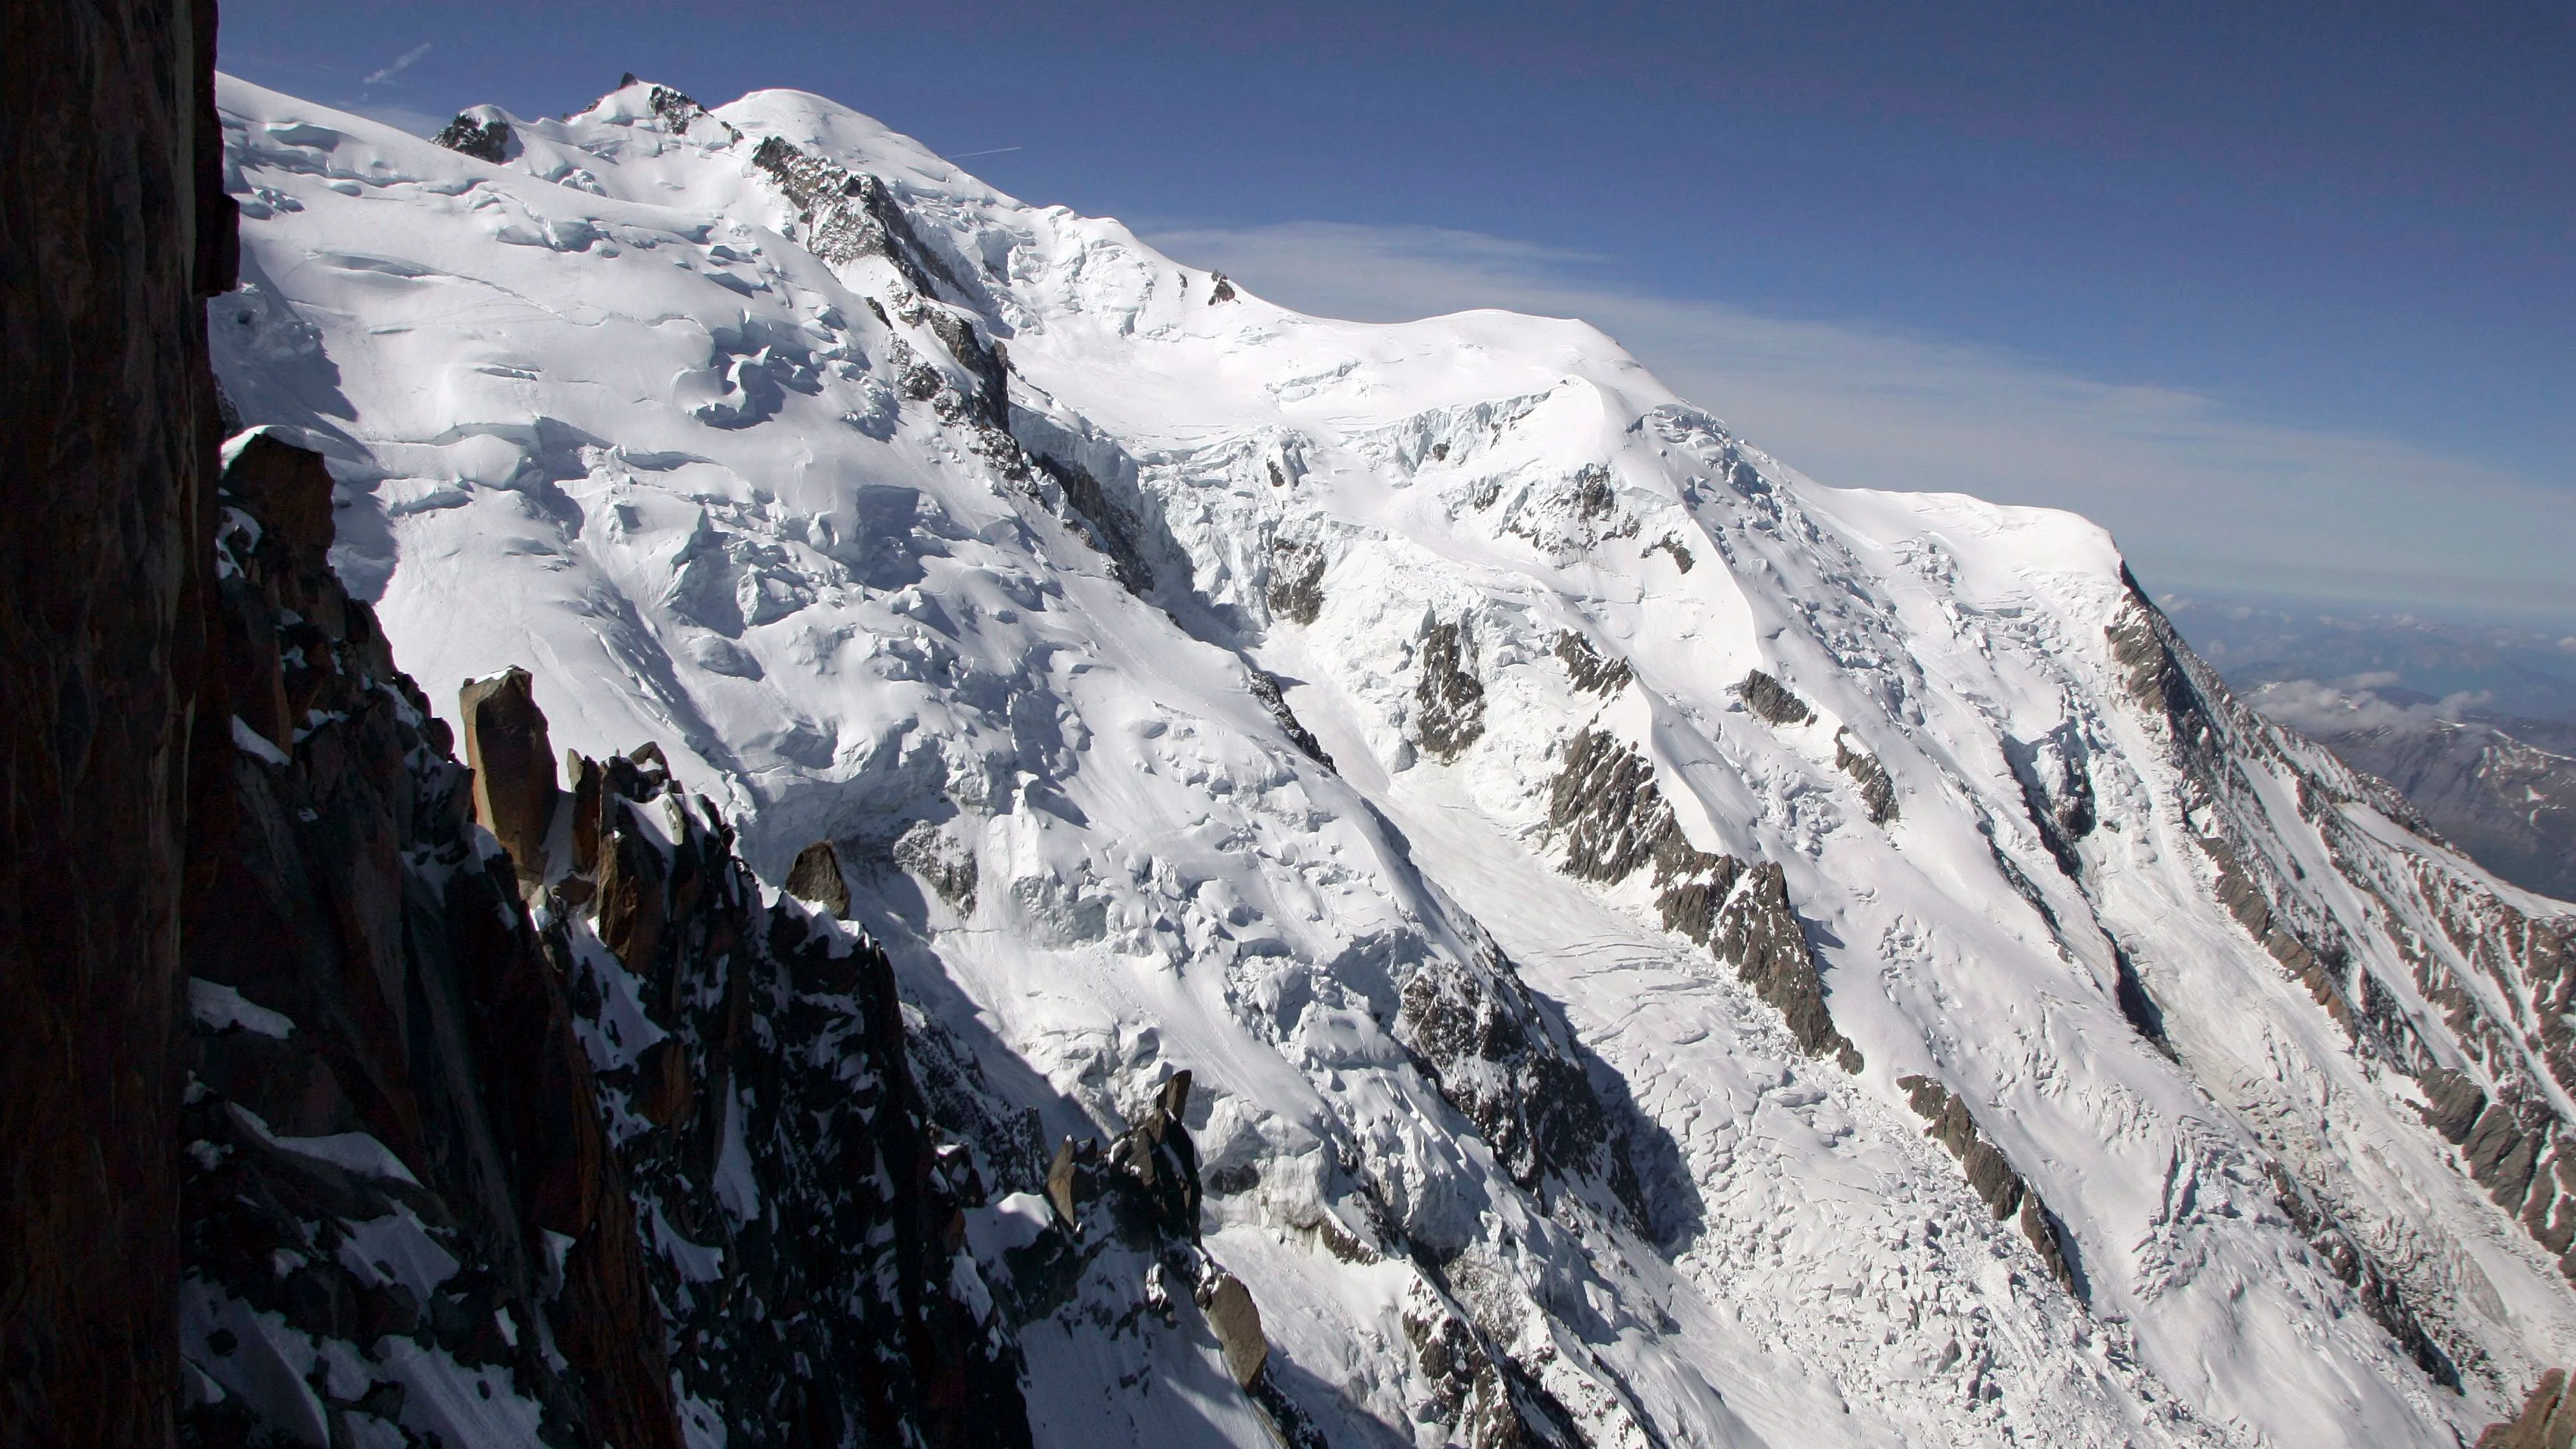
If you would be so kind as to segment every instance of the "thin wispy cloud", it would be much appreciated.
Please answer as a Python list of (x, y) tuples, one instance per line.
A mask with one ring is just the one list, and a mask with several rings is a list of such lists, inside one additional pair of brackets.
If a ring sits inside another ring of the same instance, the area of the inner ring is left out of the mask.
[(1147, 239), (1178, 258), (1223, 270), (1257, 293), (1307, 312), (1388, 321), (1485, 306), (1584, 319), (1611, 333), (1674, 389), (1809, 476), (1840, 486), (1959, 491), (2005, 501), (2073, 508), (2111, 527), (2151, 587), (2254, 589), (2429, 606), (2576, 610), (2576, 579), (2565, 566), (2566, 541), (2576, 537), (2576, 492), (2393, 439), (2269, 422), (2187, 389), (2100, 382), (2000, 351), (1856, 325), (1776, 318), (1718, 303), (1608, 285), (1589, 275), (1598, 259), (1468, 231), (1302, 223), (1165, 229)]
[(431, 42), (424, 42), (398, 56), (391, 64), (364, 77), (363, 84), (373, 86), (388, 83), (427, 55), (433, 47)]
[(2413, 733), (2439, 722), (2458, 722), (2466, 712), (2492, 704), (2492, 691), (2456, 692), (2437, 701), (2391, 701), (2375, 691), (2397, 682), (2394, 675), (2381, 675), (2370, 685), (2371, 675), (2334, 683), (2312, 680), (2281, 681), (2260, 686), (2247, 697), (2257, 709), (2277, 721), (2318, 738), (2374, 729)]

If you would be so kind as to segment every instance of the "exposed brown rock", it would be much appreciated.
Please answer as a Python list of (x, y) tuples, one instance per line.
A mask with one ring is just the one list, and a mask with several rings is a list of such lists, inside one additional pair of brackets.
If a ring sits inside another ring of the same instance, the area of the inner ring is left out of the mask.
[(1048, 1168), (1045, 1179), (1045, 1194), (1062, 1224), (1071, 1225), (1079, 1221), (1080, 1198), (1077, 1194), (1077, 1145), (1070, 1136), (1061, 1141)]
[(1586, 729), (1577, 733), (1565, 748), (1563, 762), (1551, 786), (1550, 826), (1563, 833), (1567, 853), (1562, 870), (1578, 878), (1606, 884), (1622, 880), (1654, 858), (1657, 848), (1669, 838), (1679, 839), (1679, 827), (1656, 785), (1652, 765), (1640, 752), (1606, 731)]
[(1111, 1166), (1122, 1169), (1150, 1206), (1150, 1216), (1166, 1237), (1196, 1243), (1200, 1234), (1200, 1208), (1203, 1197), (1196, 1146), (1183, 1121), (1192, 1078), (1185, 1068), (1166, 1080), (1157, 1094), (1156, 1103), (1132, 1128), (1114, 1141), (1107, 1158)]
[(695, 1104), (695, 1084), (691, 1078), (687, 1053), (682, 1043), (666, 1037), (645, 1050), (637, 1061), (634, 1094), (635, 1107), (650, 1121), (663, 1128), (684, 1128)]
[(2520, 1207), (2529, 1186), (2537, 1144), (2505, 1103), (2493, 1102), (2479, 1115), (2461, 1146), (2473, 1178), (2486, 1188), (2497, 1203), (2509, 1210)]
[(1570, 681), (1577, 690), (1613, 696), (1626, 687), (1633, 677), (1630, 667), (1624, 659), (1608, 659), (1597, 653), (1583, 636), (1569, 630), (1559, 632), (1553, 648), (1554, 656), (1566, 667)]
[(2213, 727), (2176, 650), (2178, 636), (2123, 565), (2122, 578), (2126, 590), (2121, 610), (2104, 629), (2114, 662), (2120, 667), (2122, 686), (2143, 711), (2166, 721), (2176, 745), (2189, 751), (2204, 748)]
[(2459, 1370), (2405, 1297), (2395, 1276), (2337, 1220), (2330, 1208), (2298, 1184), (2276, 1160), (2263, 1164), (2284, 1214), (2334, 1275), (2353, 1290), (2367, 1316), (2381, 1326), (2433, 1381), (2457, 1392), (2461, 1383)]
[(1742, 873), (1743, 863), (1730, 856), (1715, 856), (1709, 868), (1660, 891), (1656, 902), (1664, 928), (1682, 933), (1701, 945), (1708, 945), (1715, 937), (1718, 913)]
[[(371, 611), (346, 596), (328, 564), (327, 474), (275, 444), (238, 453), (218, 596), (228, 645), (209, 686), (231, 692), (277, 680), (307, 720), (286, 759), (203, 737), (191, 760), (206, 807), (192, 819), (185, 959), (199, 989), (220, 989), (293, 1024), (282, 1037), (202, 1025), (192, 1034), (183, 1219), (191, 1293), (238, 1298), (316, 1337), (360, 1344), (396, 1331), (467, 1363), (502, 1367), (565, 1443), (677, 1447), (680, 1439), (643, 1252), (563, 983), (564, 941), (540, 935), (519, 902), (519, 883), (474, 852), (464, 807), (469, 782), (411, 680), (392, 671)], [(461, 1270), (424, 1303), (353, 1275), (330, 1245), (342, 1222), (382, 1215), (384, 1193), (448, 1230)], [(268, 1147), (243, 1110), (290, 1134), (365, 1132), (391, 1152), (418, 1185), (318, 1171)], [(210, 1443), (256, 1430), (238, 1396), (188, 1408), (189, 1433)], [(223, 1383), (231, 1356), (209, 1342), (180, 1345), (204, 1375)], [(495, 1336), (495, 1313), (527, 1326), (550, 1322), (558, 1361), (535, 1335)], [(385, 1417), (355, 1400), (323, 1405), (340, 1435), (350, 1418)], [(376, 1408), (390, 1412), (402, 1389), (390, 1378)], [(283, 525), (259, 516), (263, 500), (281, 501)]]
[(1894, 783), (1876, 756), (1853, 746), (1848, 731), (1838, 731), (1836, 737), (1836, 763), (1859, 787), (1867, 817), (1873, 823), (1884, 823), (1895, 818), (1898, 808)]
[(498, 164), (506, 160), (513, 140), (512, 130), (505, 119), (486, 108), (476, 108), (487, 113), (478, 117), (473, 111), (459, 113), (432, 138), (433, 143), (486, 162)]
[(2576, 1442), (2576, 1397), (2566, 1394), (2568, 1374), (2556, 1368), (2546, 1370), (2528, 1397), (2522, 1412), (2512, 1419), (2489, 1426), (2477, 1439), (2477, 1449), (2567, 1449)]
[(1917, 1074), (1899, 1078), (1897, 1085), (1907, 1091), (1910, 1105), (1929, 1122), (1925, 1134), (1940, 1142), (1961, 1165), (1968, 1182), (1998, 1221), (2017, 1215), (2021, 1231), (2055, 1279), (2072, 1293), (2079, 1289), (2057, 1220), (2001, 1151), (1979, 1129), (1964, 1102), (1937, 1081)]
[(321, 456), (267, 431), (257, 431), (238, 443), (223, 473), (222, 491), (258, 519), (262, 528), (278, 535), (288, 547), (293, 565), (306, 570), (321, 565), (335, 536), (332, 480)]
[(1823, 997), (1822, 984), (1802, 927), (1787, 899), (1784, 872), (1775, 861), (1755, 864), (1720, 911), (1715, 930), (1715, 950), (1764, 1001), (1781, 1010), (1800, 1046), (1812, 1055), (1833, 1055), (1846, 1072), (1859, 1073), (1864, 1063), (1859, 1051), (1834, 1025)]
[(1653, 1201), (1642, 1185), (1629, 1120), (1606, 1102), (1575, 1053), (1570, 1031), (1547, 1015), (1499, 951), (1474, 964), (1425, 962), (1403, 983), (1395, 1033), (1446, 1100), (1472, 1120), (1506, 1173), (1527, 1189), (1550, 1176), (1599, 1182), (1622, 1204), (1639, 1230), (1656, 1235), (1668, 1229), (1673, 1205)]
[(1484, 688), (1469, 665), (1466, 636), (1460, 623), (1442, 623), (1433, 627), (1423, 643), (1421, 657), (1422, 670), (1415, 691), (1415, 737), (1427, 752), (1444, 761), (1454, 759), (1483, 734)]
[[(1312, 624), (1319, 617), (1324, 598), (1321, 585), (1327, 562), (1321, 549), (1311, 544), (1282, 539), (1277, 544), (1265, 599), (1273, 615), (1299, 624)], [(1274, 483), (1283, 481), (1275, 462), (1270, 469)]]
[(631, 834), (622, 832), (602, 837), (596, 895), (595, 927), (601, 940), (630, 970), (650, 981), (652, 968), (659, 955), (667, 914), (662, 887), (663, 869), (659, 854), (641, 845)]
[(1546, 1441), (1525, 1425), (1508, 1376), (1476, 1331), (1444, 1304), (1418, 1299), (1407, 1304), (1402, 1321), (1418, 1375), (1430, 1386), (1434, 1397), (1432, 1412), (1448, 1442), (1474, 1449), (1519, 1449)]
[(1112, 497), (1098, 478), (1076, 463), (1039, 452), (1026, 460), (1056, 483), (1063, 497), (1059, 516), (1103, 555), (1120, 584), (1143, 597), (1153, 588), (1154, 572), (1143, 551), (1144, 525), (1123, 503)]
[(818, 841), (801, 850), (790, 870), (784, 887), (792, 895), (825, 906), (837, 917), (847, 917), (850, 905), (850, 896), (835, 849), (829, 841)]
[(1550, 828), (1563, 832), (1567, 854), (1561, 868), (1568, 874), (1605, 884), (1621, 881), (1651, 861), (1665, 924), (1707, 945), (1716, 909), (1739, 874), (1742, 863), (1692, 847), (1656, 783), (1652, 766), (1638, 750), (1603, 730), (1584, 729), (1568, 742), (1550, 797)]
[(494, 676), (465, 682), (459, 700), (467, 762), (474, 773), (473, 800), (475, 816), (511, 854), (521, 879), (542, 883), (548, 868), (546, 845), (558, 795), (554, 756), (545, 718), (534, 700), (532, 675), (514, 666)]
[(1289, 738), (1301, 752), (1329, 769), (1335, 767), (1332, 758), (1319, 741), (1303, 724), (1286, 700), (1281, 679), (1247, 662), (1248, 682), (1251, 694), (1262, 703)]
[(1258, 1309), (1247, 1287), (1232, 1274), (1220, 1272), (1214, 1276), (1203, 1303), (1204, 1312), (1221, 1348), (1227, 1366), (1238, 1385), (1249, 1388), (1260, 1375), (1267, 1359), (1267, 1346)]
[(2306, 986), (2313, 998), (2347, 1031), (2355, 1029), (2351, 1003), (2323, 960), (2275, 915), (2257, 879), (2223, 839), (2215, 836), (2195, 837), (2216, 869), (2215, 894), (2234, 919), (2290, 974)]
[[(1005, 1326), (955, 1288), (966, 1208), (984, 1201), (970, 1154), (938, 1137), (911, 1066), (909, 1035), (890, 960), (873, 944), (796, 910), (771, 908), (713, 805), (673, 781), (659, 751), (643, 747), (598, 764), (597, 865), (591, 920), (608, 952), (578, 952), (565, 970), (611, 1121), (648, 1126), (622, 1132), (611, 1153), (638, 1231), (659, 1235), (666, 1248), (643, 1263), (668, 1331), (671, 1381), (719, 1415), (739, 1449), (778, 1449), (817, 1442), (918, 1443), (937, 1449), (1028, 1443), (1015, 1348)], [(667, 1254), (674, 1237), (721, 1256), (724, 1291), (710, 1294)], [(649, 1046), (617, 1043), (610, 1001), (636, 1000), (656, 1035)], [(820, 853), (817, 887), (841, 880), (828, 852)], [(567, 880), (555, 899), (573, 908)]]
[(2062, 873), (2071, 879), (2081, 879), (2085, 866), (2077, 842), (2089, 835), (2096, 827), (2096, 805), (2088, 763), (2088, 746), (2070, 721), (2031, 742), (2006, 736), (2000, 741), (2029, 817)]
[(976, 908), (979, 865), (973, 850), (926, 821), (914, 823), (896, 842), (892, 852), (895, 861), (930, 886), (937, 895), (962, 916), (971, 915)]
[(590, 877), (598, 870), (599, 822), (604, 775), (599, 763), (568, 749), (565, 756), (565, 776), (572, 814), (570, 833), (571, 871), (578, 876)]
[(1774, 726), (1793, 726), (1807, 723), (1815, 717), (1810, 707), (1776, 678), (1757, 668), (1749, 672), (1739, 687), (1739, 693), (1749, 711)]
[(1567, 874), (1606, 884), (1623, 880), (1650, 862), (1654, 865), (1658, 909), (1666, 928), (1682, 932), (1730, 963), (1763, 1000), (1782, 1011), (1802, 1048), (1813, 1055), (1832, 1055), (1845, 1071), (1859, 1072), (1864, 1062), (1857, 1048), (1832, 1023), (1811, 949), (1787, 899), (1784, 874), (1775, 862), (1753, 865), (1691, 847), (1655, 782), (1651, 764), (1637, 750), (1604, 731), (1584, 729), (1570, 741), (1551, 791), (1550, 824), (1565, 836)]

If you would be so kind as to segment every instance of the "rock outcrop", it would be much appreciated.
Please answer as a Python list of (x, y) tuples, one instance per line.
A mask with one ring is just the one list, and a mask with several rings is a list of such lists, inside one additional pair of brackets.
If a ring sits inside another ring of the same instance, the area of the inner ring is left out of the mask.
[[(1015, 1329), (1050, 1319), (1083, 1325), (1100, 1339), (1094, 1349), (1140, 1365), (1136, 1373), (1188, 1379), (1191, 1359), (1210, 1345), (1222, 1373), (1260, 1415), (1278, 1442), (1299, 1449), (1321, 1449), (1324, 1439), (1302, 1409), (1271, 1380), (1261, 1314), (1248, 1287), (1201, 1244), (1202, 1183), (1195, 1140), (1185, 1122), (1193, 1077), (1185, 1068), (1168, 1077), (1133, 1125), (1108, 1141), (1063, 1137), (1029, 1193), (1014, 1196), (1016, 1204), (1042, 1205), (1042, 1222), (1018, 1241), (990, 1252), (999, 1296)], [(1203, 1378), (1188, 1391), (1203, 1393), (1213, 1386)]]
[(1598, 653), (1582, 635), (1567, 630), (1559, 632), (1553, 647), (1553, 655), (1566, 667), (1570, 681), (1577, 690), (1613, 696), (1625, 688), (1634, 678), (1630, 667), (1624, 659), (1606, 658)]
[(2530, 1394), (2522, 1411), (2513, 1419), (2490, 1425), (2479, 1437), (2475, 1449), (2567, 1449), (2576, 1443), (2576, 1398), (2567, 1393), (2568, 1374), (2562, 1369), (2548, 1369)]
[(795, 859), (785, 883), (789, 894), (826, 907), (837, 917), (846, 917), (850, 907), (850, 895), (837, 853), (830, 842), (823, 841), (807, 846)]
[(1664, 928), (1683, 933), (1737, 969), (1738, 977), (1783, 1016), (1803, 1051), (1833, 1058), (1848, 1072), (1859, 1072), (1864, 1058), (1833, 1024), (1812, 950), (1787, 896), (1784, 872), (1776, 862), (1748, 864), (1729, 855), (1705, 853), (1690, 845), (1654, 778), (1652, 766), (1638, 750), (1604, 731), (1587, 728), (1570, 740), (1551, 792), (1550, 825), (1565, 840), (1564, 872), (1599, 884), (1616, 884), (1651, 863)]
[[(581, 1037), (597, 1072), (614, 1156), (631, 1189), (655, 1304), (667, 1325), (684, 1415), (726, 1426), (734, 1446), (915, 1442), (935, 1446), (1027, 1444), (1017, 1348), (963, 1247), (963, 1211), (984, 1205), (985, 1188), (964, 1149), (944, 1142), (909, 1068), (904, 1013), (889, 960), (870, 940), (767, 891), (733, 851), (733, 831), (706, 799), (687, 793), (652, 751), (597, 762), (601, 789), (574, 831), (596, 834), (596, 867), (562, 879), (547, 907), (569, 947), (565, 968)], [(833, 851), (823, 845), (800, 859), (798, 879), (849, 904)]]
[(1580, 730), (1565, 746), (1562, 768), (1551, 786), (1549, 823), (1565, 840), (1564, 872), (1603, 885), (1621, 881), (1650, 862), (1672, 863), (1679, 854), (1691, 850), (1654, 779), (1653, 767), (1640, 752), (1603, 730)]
[(544, 717), (534, 700), (532, 675), (515, 666), (487, 679), (466, 681), (459, 700), (467, 764), (473, 772), (473, 815), (511, 855), (532, 887), (542, 885), (542, 878), (529, 874), (542, 866), (558, 797), (553, 749)]
[[(1324, 600), (1322, 582), (1328, 562), (1322, 549), (1313, 544), (1283, 539), (1276, 543), (1265, 600), (1273, 616), (1303, 625), (1311, 625), (1319, 618)], [(1272, 469), (1275, 477), (1278, 471), (1274, 463)]]
[(1859, 789), (1867, 817), (1872, 823), (1883, 824), (1896, 818), (1898, 806), (1894, 783), (1879, 760), (1873, 754), (1854, 746), (1848, 731), (1838, 731), (1835, 739), (1837, 767), (1849, 775)]
[[(187, 953), (194, 1023), (186, 1111), (183, 1437), (200, 1445), (247, 1443), (273, 1432), (308, 1441), (681, 1445), (685, 1423), (727, 1426), (734, 1443), (1024, 1444), (1015, 1347), (970, 1293), (957, 1216), (981, 1191), (943, 1148), (909, 1073), (891, 967), (871, 943), (760, 887), (710, 806), (681, 790), (651, 746), (602, 762), (571, 754), (564, 791), (525, 671), (467, 684), (459, 704), (479, 770), (455, 763), (447, 730), (393, 660), (368, 607), (347, 597), (327, 564), (329, 479), (316, 456), (255, 435), (237, 446), (225, 480), (217, 649), (204, 700), (232, 724), (192, 762), (206, 784), (191, 823)], [(799, 865), (816, 896), (841, 883), (828, 845)]]
[[(898, 309), (913, 305), (918, 298), (935, 298), (934, 277), (954, 288), (957, 283), (942, 260), (923, 243), (878, 177), (852, 173), (827, 160), (809, 154), (775, 136), (765, 137), (752, 155), (752, 163), (796, 208), (804, 246), (827, 264), (839, 265), (870, 256), (886, 258), (898, 271), (916, 297), (897, 299)], [(664, 87), (653, 88), (658, 109), (663, 96), (678, 96)]]
[(1267, 1350), (1258, 1309), (1246, 1286), (1232, 1274), (1219, 1271), (1200, 1291), (1200, 1303), (1219, 1342), (1227, 1365), (1238, 1384), (1248, 1389), (1257, 1383), (1266, 1364)]
[(1811, 1055), (1831, 1055), (1846, 1072), (1857, 1074), (1865, 1064), (1856, 1046), (1835, 1027), (1824, 998), (1821, 979), (1803, 928), (1787, 898), (1784, 871), (1775, 861), (1753, 865), (1720, 910), (1714, 929), (1714, 949), (1763, 1000), (1781, 1011), (1799, 1045)]
[(1739, 694), (1747, 710), (1774, 726), (1793, 726), (1806, 724), (1815, 717), (1811, 708), (1776, 677), (1757, 669), (1749, 671), (1739, 688)]
[[(392, 658), (370, 609), (347, 596), (328, 565), (330, 480), (317, 456), (256, 435), (237, 445), (223, 481), (215, 644), (199, 707), (230, 728), (197, 741), (185, 953), (192, 1013), (186, 1096), (180, 1349), (189, 1368), (182, 1438), (203, 1445), (250, 1442), (271, 1431), (317, 1443), (412, 1433), (462, 1443), (496, 1438), (494, 1413), (562, 1443), (679, 1446), (660, 1321), (564, 983), (567, 943), (522, 907), (519, 871), (467, 808), (481, 781), (451, 758), (449, 732)], [(543, 719), (521, 717), (508, 739), (543, 744)]]
[(1549, 1177), (1600, 1182), (1621, 1202), (1640, 1231), (1656, 1236), (1656, 1210), (1641, 1190), (1627, 1123), (1604, 1102), (1578, 1058), (1569, 1030), (1543, 1010), (1504, 958), (1490, 947), (1480, 969), (1433, 963), (1420, 966), (1402, 988), (1396, 1032), (1447, 1101), (1472, 1121), (1512, 1180), (1531, 1188)]
[(1468, 658), (1468, 642), (1461, 624), (1445, 621), (1431, 628), (1421, 647), (1421, 671), (1414, 694), (1416, 738), (1426, 752), (1443, 761), (1453, 760), (1484, 734), (1485, 691)]
[(2052, 1276), (2072, 1293), (2082, 1291), (2067, 1253), (2067, 1246), (2057, 1218), (1993, 1142), (1978, 1127), (1964, 1102), (1938, 1082), (1916, 1074), (1899, 1078), (1897, 1085), (1908, 1093), (1909, 1104), (1930, 1123), (1925, 1134), (1940, 1142), (1960, 1163), (1971, 1187), (1999, 1221), (2018, 1216), (2019, 1227)]
[(1247, 662), (1247, 672), (1251, 693), (1277, 721), (1292, 743), (1308, 757), (1329, 768), (1333, 765), (1332, 758), (1297, 716), (1287, 701), (1279, 678)]
[(515, 138), (507, 120), (492, 107), (484, 106), (461, 112), (432, 137), (433, 143), (483, 161), (498, 164), (508, 159)]

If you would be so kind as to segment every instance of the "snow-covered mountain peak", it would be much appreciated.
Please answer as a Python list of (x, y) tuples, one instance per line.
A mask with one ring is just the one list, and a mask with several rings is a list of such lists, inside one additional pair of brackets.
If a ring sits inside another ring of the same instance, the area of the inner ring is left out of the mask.
[(1044, 1192), (997, 1123), (1037, 1112), (1046, 1140), (1131, 1127), (1174, 1069), (1193, 1072), (1207, 1250), (1250, 1290), (1272, 1350), (1260, 1403), (1136, 1384), (1201, 1384), (1129, 1310), (1152, 1294), (1105, 1256), (1021, 1324), (1041, 1442), (1318, 1432), (1331, 1442), (2454, 1444), (2576, 1350), (2576, 1302), (2557, 1263), (2576, 1231), (2576, 1155), (2558, 1155), (2576, 1061), (2555, 1007), (2573, 969), (2565, 908), (2504, 890), (2416, 830), (2390, 794), (2239, 708), (2136, 590), (2107, 534), (2073, 516), (1941, 495), (1826, 490), (1735, 437), (1586, 324), (1479, 311), (1389, 325), (1306, 318), (1154, 252), (1119, 224), (1009, 199), (876, 122), (818, 96), (767, 90), (715, 109), (639, 82), (560, 122), (470, 111), (437, 146), (229, 79), (220, 90), (247, 284), (209, 311), (219, 371), (244, 421), (305, 429), (340, 481), (339, 572), (379, 607), (403, 663), (431, 685), (526, 666), (559, 741), (600, 757), (650, 738), (773, 879), (817, 839), (850, 861), (851, 915), (886, 943), (928, 1040), (982, 1062), (985, 1095), (954, 1123), (991, 1182)]

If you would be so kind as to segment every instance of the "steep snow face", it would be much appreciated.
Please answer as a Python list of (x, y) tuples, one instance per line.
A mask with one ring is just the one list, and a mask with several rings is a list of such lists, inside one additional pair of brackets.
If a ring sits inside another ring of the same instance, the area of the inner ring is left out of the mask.
[[(1046, 1140), (1127, 1128), (1173, 1069), (1192, 1070), (1206, 1251), (1249, 1288), (1271, 1349), (1256, 1394), (1231, 1392), (1202, 1330), (1111, 1260), (1020, 1309), (1039, 1441), (1264, 1442), (1262, 1424), (1335, 1442), (2445, 1444), (2507, 1413), (2543, 1366), (2576, 1355), (2576, 1301), (2554, 1260), (2575, 1233), (2567, 908), (2502, 887), (2428, 838), (2387, 791), (2239, 709), (2136, 593), (2105, 534), (2073, 517), (1946, 496), (1824, 490), (1745, 444), (1583, 324), (1480, 312), (1381, 327), (1302, 317), (1151, 252), (1118, 224), (1012, 201), (860, 114), (802, 93), (762, 92), (715, 111), (641, 84), (559, 123), (478, 111), (463, 155), (236, 81), (223, 83), (229, 181), (244, 205), (244, 288), (211, 308), (218, 372), (246, 420), (305, 427), (341, 480), (339, 566), (424, 681), (529, 667), (558, 740), (597, 755), (653, 738), (773, 876), (810, 840), (840, 843), (858, 919), (886, 941), (930, 1035), (982, 1068), (982, 1120), (1034, 1110)], [(1042, 1165), (979, 1143), (985, 1181), (1035, 1194)], [(1011, 1240), (1013, 1197), (968, 1224), (978, 1243)]]

